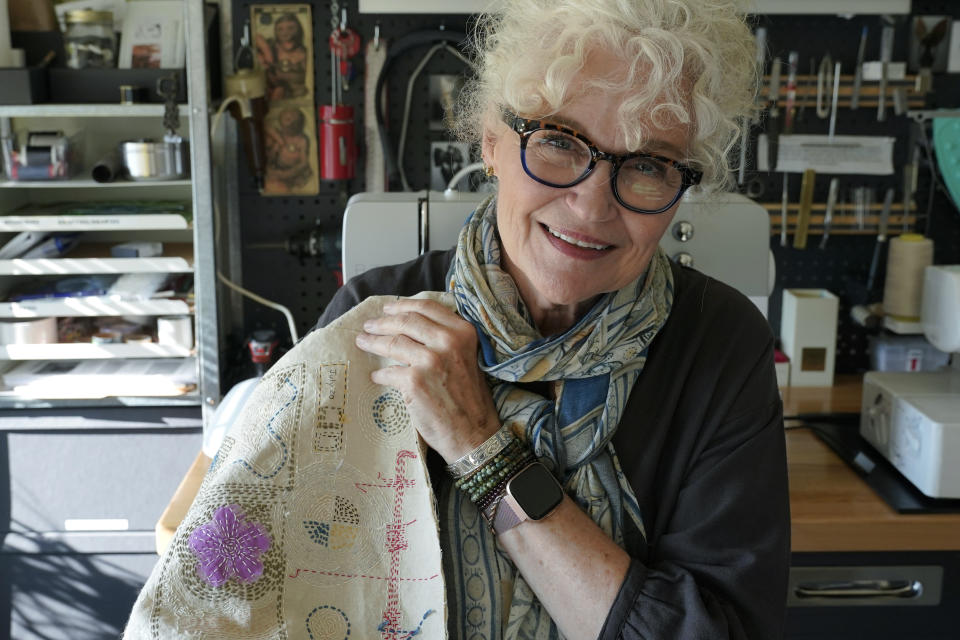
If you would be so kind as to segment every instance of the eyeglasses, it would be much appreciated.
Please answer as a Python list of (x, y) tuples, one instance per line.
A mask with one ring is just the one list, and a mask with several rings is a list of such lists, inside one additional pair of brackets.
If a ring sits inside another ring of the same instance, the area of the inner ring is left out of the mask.
[(703, 173), (681, 163), (658, 155), (643, 153), (632, 153), (617, 155), (601, 151), (587, 138), (571, 128), (539, 120), (526, 119), (504, 111), (504, 120), (520, 137), (521, 161), (527, 176), (540, 183), (554, 188), (568, 188), (580, 183), (590, 175), (600, 159), (612, 163), (611, 187), (618, 203), (635, 213), (652, 214), (661, 213), (671, 208), (689, 187), (699, 184)]

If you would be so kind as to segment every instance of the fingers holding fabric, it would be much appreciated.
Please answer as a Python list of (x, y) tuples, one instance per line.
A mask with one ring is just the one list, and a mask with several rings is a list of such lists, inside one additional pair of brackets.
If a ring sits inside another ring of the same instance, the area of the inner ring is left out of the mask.
[(395, 388), (402, 394), (412, 418), (424, 440), (450, 462), (482, 442), (499, 427), (499, 420), (483, 374), (477, 364), (477, 338), (473, 326), (442, 305), (430, 301), (405, 299), (384, 306), (384, 315), (365, 322), (363, 333), (357, 335), (356, 342), (360, 349), (392, 360), (400, 364), (375, 370), (370, 377), (373, 382)]

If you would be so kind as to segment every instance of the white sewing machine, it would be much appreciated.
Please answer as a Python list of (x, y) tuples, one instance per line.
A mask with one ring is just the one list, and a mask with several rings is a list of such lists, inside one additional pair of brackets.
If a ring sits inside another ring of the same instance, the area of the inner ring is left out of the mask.
[[(344, 277), (348, 279), (373, 267), (405, 262), (428, 250), (452, 248), (464, 221), (486, 194), (467, 192), (420, 191), (416, 192), (360, 193), (350, 198), (344, 213), (342, 243), (342, 262)], [(773, 262), (769, 247), (769, 216), (767, 211), (745, 196), (729, 193), (702, 202), (688, 195), (680, 206), (669, 229), (660, 243), (671, 258), (701, 271), (736, 288), (751, 299), (765, 315), (773, 280)]]
[(960, 498), (960, 373), (960, 265), (926, 267), (923, 292), (922, 321), (927, 339), (940, 350), (952, 353), (952, 364), (937, 372), (869, 372), (864, 376), (861, 415), (860, 434), (894, 465), (907, 479), (926, 495), (935, 498)]

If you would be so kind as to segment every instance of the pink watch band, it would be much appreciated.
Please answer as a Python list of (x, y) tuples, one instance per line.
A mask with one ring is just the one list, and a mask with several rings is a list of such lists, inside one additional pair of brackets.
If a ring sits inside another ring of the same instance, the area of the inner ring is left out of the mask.
[(499, 502), (496, 511), (493, 522), (493, 528), (496, 535), (500, 535), (518, 525), (529, 518), (527, 516), (510, 493), (506, 493)]

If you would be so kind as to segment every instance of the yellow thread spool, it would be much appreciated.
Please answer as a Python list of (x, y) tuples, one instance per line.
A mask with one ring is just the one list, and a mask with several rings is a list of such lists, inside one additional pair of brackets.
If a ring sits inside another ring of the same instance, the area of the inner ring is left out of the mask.
[(888, 315), (915, 320), (920, 317), (924, 271), (925, 267), (933, 263), (933, 241), (918, 234), (905, 234), (891, 239), (889, 245), (887, 268), (883, 300), (884, 312)]

